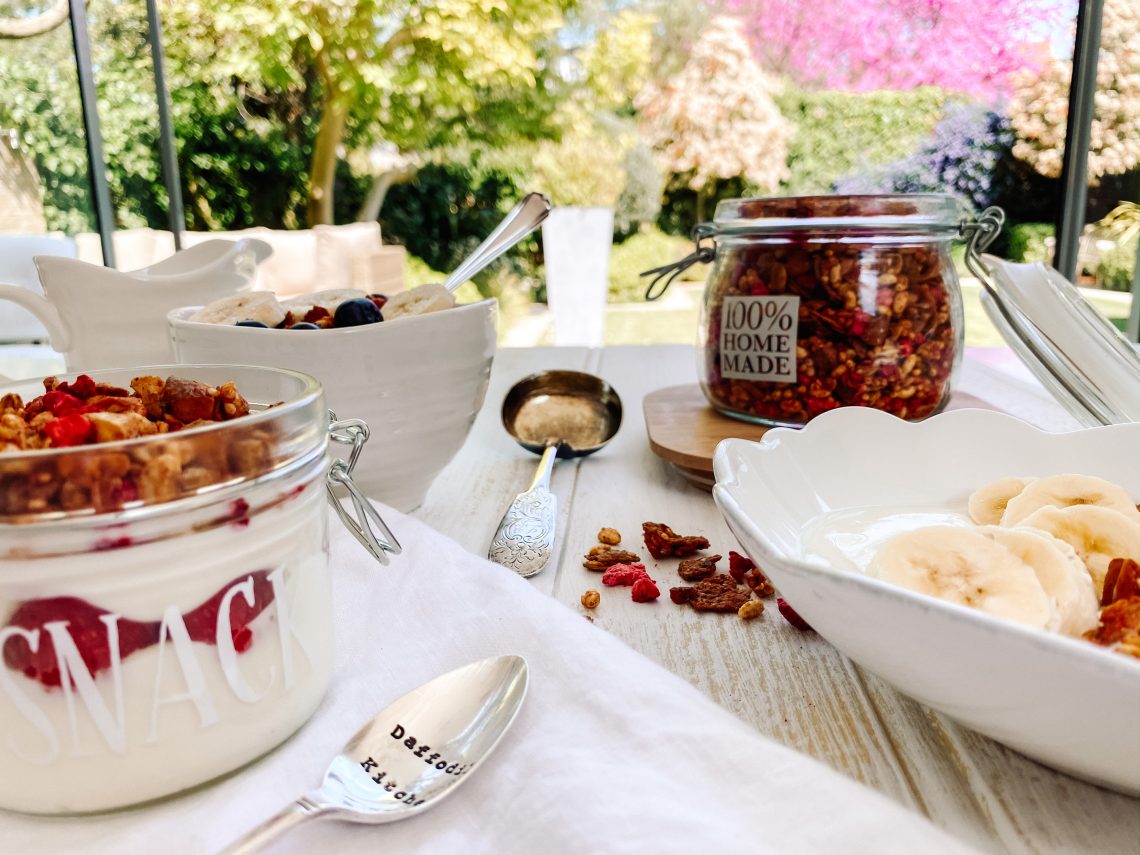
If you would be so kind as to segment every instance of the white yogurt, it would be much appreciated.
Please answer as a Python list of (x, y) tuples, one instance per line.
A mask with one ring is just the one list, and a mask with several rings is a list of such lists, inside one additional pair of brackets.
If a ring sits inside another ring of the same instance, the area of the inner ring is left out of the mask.
[(944, 508), (930, 509), (879, 507), (866, 507), (829, 512), (814, 518), (805, 527), (802, 544), (805, 557), (818, 559), (835, 569), (864, 574), (876, 553), (885, 542), (902, 533), (930, 526), (951, 526), (972, 527), (973, 523), (965, 513), (957, 513)]

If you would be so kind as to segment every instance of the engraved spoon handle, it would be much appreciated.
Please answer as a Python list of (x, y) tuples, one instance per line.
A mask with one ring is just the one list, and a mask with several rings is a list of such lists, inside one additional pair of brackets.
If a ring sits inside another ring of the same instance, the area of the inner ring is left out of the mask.
[(308, 797), (303, 796), (290, 804), (273, 816), (253, 828), (240, 838), (234, 841), (217, 855), (251, 855), (261, 851), (287, 831), (301, 824), (324, 816), (325, 812)]
[(549, 489), (551, 475), (558, 451), (558, 445), (548, 445), (544, 452), (533, 481), (528, 490), (517, 495), (503, 517), (493, 538), (488, 555), (489, 559), (518, 573), (524, 577), (530, 577), (541, 571), (549, 561), (553, 550), (557, 513), (556, 497)]

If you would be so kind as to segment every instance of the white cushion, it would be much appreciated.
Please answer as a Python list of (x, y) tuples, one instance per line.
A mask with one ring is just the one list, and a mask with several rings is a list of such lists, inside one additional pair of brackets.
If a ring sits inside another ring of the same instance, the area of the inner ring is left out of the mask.
[(313, 290), (320, 290), (359, 287), (353, 285), (353, 259), (369, 255), (382, 247), (380, 227), (378, 222), (362, 222), (339, 225), (319, 225), (314, 228), (317, 242), (316, 286)]

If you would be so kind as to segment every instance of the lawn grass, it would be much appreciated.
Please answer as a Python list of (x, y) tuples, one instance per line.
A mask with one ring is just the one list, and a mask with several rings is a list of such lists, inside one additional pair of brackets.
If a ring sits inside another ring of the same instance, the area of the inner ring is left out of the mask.
[[(682, 305), (679, 299), (668, 305), (638, 304), (612, 304), (607, 307), (605, 331), (605, 344), (612, 345), (684, 343), (691, 344), (696, 342), (700, 288), (690, 291), (691, 305)], [(971, 280), (962, 284), (966, 346), (1000, 346), (1005, 343), (989, 320), (979, 300), (980, 286)], [(1129, 297), (1123, 294), (1085, 289), (1084, 293), (1091, 303), (1121, 329), (1128, 315)]]

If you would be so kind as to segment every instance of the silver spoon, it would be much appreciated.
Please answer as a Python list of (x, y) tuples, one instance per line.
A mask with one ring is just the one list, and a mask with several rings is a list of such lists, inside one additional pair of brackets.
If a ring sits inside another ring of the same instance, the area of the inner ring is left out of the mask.
[(356, 733), (329, 766), (322, 786), (298, 799), (227, 847), (220, 855), (246, 855), (260, 850), (287, 830), (311, 819), (334, 819), (369, 824), (389, 823), (415, 816), (442, 800), (468, 777), (498, 743), (515, 718), (525, 696), (528, 682), (528, 667), (523, 657), (507, 655), (489, 658), (446, 673), (396, 700)]
[(526, 577), (535, 575), (547, 565), (552, 554), (557, 517), (556, 498), (549, 488), (555, 459), (588, 456), (603, 447), (618, 432), (622, 417), (621, 401), (615, 390), (602, 379), (584, 372), (555, 370), (530, 375), (514, 385), (505, 397), (502, 407), (502, 419), (505, 429), (523, 447), (542, 456), (535, 477), (527, 490), (517, 495), (500, 522), (489, 549), (488, 558)]
[(551, 209), (551, 203), (547, 197), (539, 193), (530, 193), (515, 206), (492, 232), (450, 275), (442, 285), (452, 292), (532, 232), (546, 219)]

